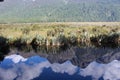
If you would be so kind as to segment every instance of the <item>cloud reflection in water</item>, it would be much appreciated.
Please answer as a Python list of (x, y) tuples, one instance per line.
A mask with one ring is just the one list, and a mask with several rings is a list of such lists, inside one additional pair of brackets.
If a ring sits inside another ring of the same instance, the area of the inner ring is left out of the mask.
[[(78, 68), (77, 66), (71, 65), (73, 64), (69, 61), (64, 62), (66, 63), (61, 64), (57, 63), (51, 64), (47, 59), (37, 56), (36, 56), (26, 59), (19, 55), (10, 55), (12, 56), (7, 56), (4, 61), (0, 64), (0, 80), (15, 80), (13, 79), (20, 80), (29, 80), (34, 79), (38, 77), (40, 78), (40, 74), (41, 76), (44, 72), (44, 70), (51, 69), (51, 71), (57, 74), (59, 73), (60, 74), (65, 74), (65, 73), (69, 75), (69, 76), (76, 75), (85, 77), (89, 76), (93, 77), (91, 78), (96, 80), (100, 79), (102, 76), (104, 80), (110, 79), (111, 80), (116, 80), (120, 79), (119, 73), (120, 71), (120, 61), (115, 60), (108, 64), (100, 64), (96, 62), (93, 62), (88, 65), (89, 66), (84, 69)], [(3, 65), (7, 67), (5, 69), (3, 66)], [(88, 79), (83, 79), (86, 80)], [(9, 64), (8, 62), (9, 60)], [(78, 78), (77, 80), (79, 80)], [(90, 78), (89, 80), (91, 80)], [(46, 77), (47, 79), (47, 76)]]
[(111, 63), (105, 64), (100, 64), (96, 62), (93, 62), (90, 64), (89, 65), (87, 68), (83, 69), (81, 69), (80, 74), (80, 75), (87, 76), (91, 76), (95, 79), (99, 79), (101, 77), (105, 78), (103, 79), (106, 80), (120, 80), (120, 73), (119, 75), (120, 71), (120, 61), (116, 60), (112, 61)]

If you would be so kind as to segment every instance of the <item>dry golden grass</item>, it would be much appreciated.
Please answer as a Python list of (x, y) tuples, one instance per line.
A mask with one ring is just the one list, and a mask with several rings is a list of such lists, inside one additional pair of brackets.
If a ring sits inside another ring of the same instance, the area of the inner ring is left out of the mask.
[[(73, 32), (73, 33), (79, 31), (83, 32), (82, 31), (84, 30), (90, 34), (109, 34), (113, 32), (111, 31), (120, 32), (120, 22), (54, 22), (52, 23), (18, 23), (4, 24), (0, 24), (0, 36), (7, 37), (11, 37), (18, 38), (24, 35), (28, 36), (32, 38), (36, 35), (40, 34), (41, 36), (46, 37), (47, 35), (47, 31), (61, 28), (64, 29), (64, 33), (67, 37), (68, 35), (68, 33)], [(25, 30), (29, 32), (28, 33), (24, 33)]]

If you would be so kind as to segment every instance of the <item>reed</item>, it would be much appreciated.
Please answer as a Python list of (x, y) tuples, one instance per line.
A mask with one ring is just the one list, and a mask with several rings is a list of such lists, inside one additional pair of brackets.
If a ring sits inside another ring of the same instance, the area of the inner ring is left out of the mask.
[(74, 23), (70, 22), (72, 23), (41, 23), (31, 24), (33, 23), (27, 24), (0, 24), (0, 36), (1, 36), (0, 40), (0, 44), (5, 43), (11, 45), (23, 45), (23, 44), (27, 45), (29, 44), (43, 46), (62, 46), (68, 44), (66, 45), (73, 44), (78, 44), (80, 45), (82, 43), (87, 44), (93, 42), (97, 42), (98, 44), (111, 43), (115, 42), (116, 44), (120, 44), (120, 40), (119, 36), (120, 30), (120, 25), (116, 25), (112, 23), (103, 23), (102, 25), (95, 23), (95, 25), (94, 26), (91, 22), (89, 26), (89, 23), (83, 25), (83, 23)]

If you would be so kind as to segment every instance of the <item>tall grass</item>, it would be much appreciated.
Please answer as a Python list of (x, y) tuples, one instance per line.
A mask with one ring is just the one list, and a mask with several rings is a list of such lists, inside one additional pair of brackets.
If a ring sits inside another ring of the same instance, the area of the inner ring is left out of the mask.
[[(39, 23), (34, 24), (30, 23), (22, 24), (0, 24), (0, 36), (6, 38), (7, 40), (7, 44), (16, 44), (14, 45), (27, 44), (25, 45), (29, 44), (43, 46), (41, 45), (52, 46), (60, 46), (68, 44), (75, 44), (86, 43), (86, 44), (96, 40), (99, 43), (104, 38), (105, 40), (109, 40), (106, 38), (113, 36), (115, 34), (119, 35), (120, 31), (120, 24), (118, 23), (88, 23), (74, 23), (70, 22), (72, 23)], [(120, 41), (119, 37), (112, 37), (113, 38), (116, 40), (112, 40), (118, 43), (120, 43)], [(99, 36), (104, 36), (103, 38)], [(2, 41), (1, 39), (0, 41)]]

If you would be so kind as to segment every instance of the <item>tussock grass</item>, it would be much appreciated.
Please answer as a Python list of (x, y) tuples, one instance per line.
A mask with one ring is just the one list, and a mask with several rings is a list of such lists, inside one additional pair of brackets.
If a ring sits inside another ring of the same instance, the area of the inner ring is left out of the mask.
[[(61, 41), (62, 41), (63, 37), (61, 38), (59, 37), (59, 40), (57, 39), (59, 35), (60, 37), (62, 31), (62, 36), (71, 42), (82, 41), (89, 41), (90, 39), (90, 37), (96, 37), (100, 35), (110, 35), (116, 33), (120, 33), (120, 23), (118, 22), (80, 22), (82, 23), (76, 22), (78, 23), (74, 22), (69, 22), (61, 23), (63, 22), (60, 22), (56, 23), (23, 23), (19, 24), (15, 23), (9, 24), (0, 24), (0, 36), (3, 37), (4, 37), (9, 40), (8, 41), (9, 43), (13, 43), (13, 42), (18, 40), (21, 41), (26, 42), (30, 44), (33, 39), (35, 39), (36, 34), (40, 36), (36, 38), (38, 41), (42, 39), (39, 39), (39, 37), (45, 38), (42, 40), (46, 40), (45, 41), (41, 41), (41, 42), (45, 42), (47, 40), (45, 39), (47, 39), (54, 42), (55, 43), (59, 43), (56, 41)], [(48, 33), (49, 32), (51, 33)]]

